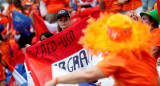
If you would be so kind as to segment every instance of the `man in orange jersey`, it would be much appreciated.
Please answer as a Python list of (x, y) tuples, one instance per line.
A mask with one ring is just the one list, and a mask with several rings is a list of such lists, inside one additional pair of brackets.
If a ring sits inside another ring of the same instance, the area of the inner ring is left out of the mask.
[[(150, 41), (150, 37), (149, 26), (145, 24), (141, 24), (141, 22), (138, 22), (134, 21), (126, 15), (119, 14), (115, 14), (108, 17), (110, 15), (102, 16), (101, 15), (101, 19), (100, 19), (95, 22), (93, 21), (84, 31), (84, 36), (80, 41), (80, 43), (84, 45), (85, 48), (90, 49), (92, 53), (96, 54), (100, 52), (104, 55), (104, 59), (100, 62), (99, 62), (97, 66), (93, 67), (90, 69), (71, 73), (67, 75), (57, 77), (54, 79), (46, 83), (45, 86), (56, 86), (56, 84), (71, 84), (88, 82), (92, 81), (111, 76), (115, 79), (115, 85), (113, 86), (157, 86), (157, 78), (158, 74), (156, 68), (156, 60), (153, 56), (152, 58), (150, 50), (151, 48)], [(106, 51), (109, 51), (109, 54), (106, 55)], [(120, 20), (122, 21), (117, 21)]]

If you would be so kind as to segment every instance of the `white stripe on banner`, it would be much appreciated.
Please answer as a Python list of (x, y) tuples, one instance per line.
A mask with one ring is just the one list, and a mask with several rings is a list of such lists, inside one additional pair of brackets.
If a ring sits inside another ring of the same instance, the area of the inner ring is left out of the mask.
[(83, 49), (81, 49), (81, 50), (66, 58), (52, 64), (52, 66), (57, 66), (69, 72), (74, 72), (74, 71), (87, 69), (93, 67), (91, 54), (88, 54), (87, 50)]
[(22, 84), (27, 82), (15, 69), (12, 74), (16, 82), (20, 85), (22, 85)]
[[(66, 71), (55, 66), (52, 66), (52, 75), (54, 76), (53, 79), (56, 77), (68, 74), (69, 72)], [(78, 84), (57, 84), (59, 85), (55, 85), (58, 86), (78, 86)]]
[(25, 62), (24, 65), (26, 72), (27, 76), (27, 80), (28, 86), (35, 86), (33, 79), (30, 73), (30, 70), (29, 72), (26, 64)]

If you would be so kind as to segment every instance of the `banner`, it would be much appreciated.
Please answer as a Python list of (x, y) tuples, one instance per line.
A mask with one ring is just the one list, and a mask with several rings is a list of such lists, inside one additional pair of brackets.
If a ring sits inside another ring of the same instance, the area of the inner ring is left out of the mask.
[(82, 49), (82, 47), (78, 42), (81, 36), (83, 35), (82, 30), (87, 26), (87, 22), (86, 21), (90, 18), (88, 17), (85, 18), (81, 21), (79, 23), (75, 24), (63, 31), (58, 34), (51, 37), (43, 41), (32, 46), (27, 48), (26, 51), (30, 54), (40, 59), (42, 59), (52, 63), (56, 62), (65, 58), (73, 54)]
[[(27, 48), (25, 56), (26, 56), (26, 60), (25, 60), (28, 70), (31, 71), (31, 75), (33, 78), (35, 86), (44, 86), (45, 82), (50, 80), (56, 77), (57, 73), (54, 72), (56, 69), (52, 67), (56, 66), (65, 70), (69, 72), (73, 72), (79, 70), (86, 69), (92, 67), (92, 64), (91, 59), (92, 61), (91, 55), (90, 55), (87, 53), (89, 52), (82, 48), (82, 47), (78, 42), (81, 36), (83, 36), (82, 30), (87, 26), (87, 21), (89, 18), (90, 17), (86, 17), (78, 23), (73, 25), (65, 30), (56, 35), (53, 36), (43, 41), (32, 46)], [(62, 86), (64, 86), (63, 84)], [(68, 86), (70, 86), (69, 84)], [(77, 84), (76, 86), (78, 86)], [(93, 86), (92, 84), (91, 86)]]

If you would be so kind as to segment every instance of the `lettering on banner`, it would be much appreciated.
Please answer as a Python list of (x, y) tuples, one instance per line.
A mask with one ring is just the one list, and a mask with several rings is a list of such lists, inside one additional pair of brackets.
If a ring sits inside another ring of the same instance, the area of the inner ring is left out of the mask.
[(35, 52), (29, 51), (31, 54), (37, 57), (43, 57), (50, 54), (54, 52), (58, 49), (58, 46), (64, 46), (66, 48), (72, 44), (73, 44), (72, 41), (73, 43), (76, 39), (76, 38), (72, 30), (71, 30), (62, 37), (59, 38), (61, 39), (54, 41), (56, 40), (52, 40), (46, 43), (39, 45), (41, 46), (35, 47)]
[(86, 50), (81, 50), (78, 52), (73, 56), (68, 57), (64, 59), (53, 64), (55, 66), (57, 66), (61, 68), (70, 72), (72, 72), (78, 70), (87, 66), (89, 65), (91, 64), (89, 64), (92, 59), (91, 56), (88, 55)]

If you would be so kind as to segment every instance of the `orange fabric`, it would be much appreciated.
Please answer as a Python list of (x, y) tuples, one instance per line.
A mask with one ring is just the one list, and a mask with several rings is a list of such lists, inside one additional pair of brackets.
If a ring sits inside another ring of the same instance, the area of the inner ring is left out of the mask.
[(108, 77), (108, 76), (112, 75), (115, 80), (115, 85), (113, 86), (157, 86), (157, 77), (158, 75), (156, 67), (156, 59), (146, 52), (142, 51), (140, 52), (141, 58), (138, 54), (140, 53), (132, 52), (131, 53), (131, 54), (127, 56), (125, 56), (129, 53), (126, 54), (126, 53), (122, 55), (120, 52), (120, 54), (116, 54), (105, 58), (99, 63), (98, 63), (97, 67)]
[(9, 22), (8, 18), (6, 17), (0, 17), (0, 24), (5, 24)]
[(5, 72), (4, 72), (2, 64), (0, 62), (0, 81), (7, 79), (5, 77)]
[(7, 40), (5, 41), (3, 41), (1, 47), (0, 45), (0, 49), (2, 53), (2, 59), (5, 63), (6, 62), (10, 63), (10, 48), (9, 41)]
[(123, 4), (123, 10), (127, 11), (134, 10), (140, 6), (142, 5), (142, 4), (141, 0), (130, 0), (130, 1)]
[(69, 4), (69, 0), (42, 0), (45, 4), (46, 2), (47, 13), (56, 13), (62, 9), (66, 8), (65, 7), (65, 5)]
[(119, 3), (118, 5), (118, 0), (104, 0), (105, 4), (105, 9), (103, 10), (109, 13), (117, 13), (121, 12), (122, 8), (122, 7)]
[(155, 29), (152, 33), (152, 45), (155, 46), (160, 46), (160, 28), (155, 28)]

